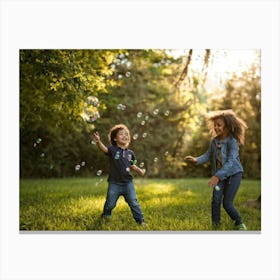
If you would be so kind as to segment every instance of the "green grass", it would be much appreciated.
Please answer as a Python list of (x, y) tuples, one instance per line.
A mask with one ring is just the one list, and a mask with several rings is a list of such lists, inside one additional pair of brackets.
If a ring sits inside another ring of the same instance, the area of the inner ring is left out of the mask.
[[(207, 187), (207, 178), (197, 179), (135, 179), (134, 181), (139, 202), (148, 226), (144, 228), (135, 223), (129, 208), (124, 199), (120, 197), (111, 219), (104, 221), (100, 219), (106, 195), (107, 185), (106, 179), (94, 178), (71, 178), (67, 179), (41, 179), (36, 180), (22, 179), (20, 183), (20, 230), (41, 231), (155, 231), (211, 231), (211, 204), (212, 190)], [(261, 210), (253, 208), (248, 208), (245, 204), (247, 200), (257, 198), (261, 190), (261, 184), (259, 180), (243, 180), (235, 200), (235, 205), (250, 231), (261, 231)], [(226, 231), (233, 230), (233, 222), (222, 208), (221, 220), (222, 224), (221, 230)]]

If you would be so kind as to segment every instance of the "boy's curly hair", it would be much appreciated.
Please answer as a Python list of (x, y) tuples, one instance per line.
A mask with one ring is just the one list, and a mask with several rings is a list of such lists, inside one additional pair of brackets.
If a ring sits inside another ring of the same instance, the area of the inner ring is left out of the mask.
[(237, 117), (233, 110), (229, 109), (227, 110), (215, 111), (208, 114), (207, 117), (207, 123), (210, 133), (212, 137), (215, 137), (216, 135), (214, 128), (214, 121), (218, 119), (222, 119), (229, 134), (233, 136), (238, 142), (240, 145), (244, 145), (245, 141), (245, 132), (247, 128), (248, 128), (246, 124), (241, 118)]
[(131, 139), (130, 134), (130, 132), (126, 125), (122, 124), (118, 124), (116, 125), (110, 129), (110, 131), (108, 135), (108, 139), (111, 144), (113, 145), (117, 145), (116, 141), (114, 140), (117, 135), (117, 133), (121, 130), (125, 130), (128, 134), (128, 144), (129, 144)]

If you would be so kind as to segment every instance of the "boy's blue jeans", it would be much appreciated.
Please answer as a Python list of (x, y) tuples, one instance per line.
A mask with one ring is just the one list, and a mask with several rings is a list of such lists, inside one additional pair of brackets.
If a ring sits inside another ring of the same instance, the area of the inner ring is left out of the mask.
[(221, 189), (217, 191), (214, 187), (213, 189), (212, 204), (212, 222), (217, 225), (221, 224), (220, 223), (221, 208), (222, 198), (223, 200), (223, 207), (231, 219), (235, 221), (235, 225), (238, 225), (242, 223), (241, 217), (240, 216), (238, 212), (234, 206), (233, 202), (239, 188), (242, 177), (242, 172), (241, 172), (231, 176), (224, 180), (219, 182), (218, 185)]
[(121, 195), (123, 195), (131, 210), (132, 214), (134, 218), (137, 223), (140, 223), (144, 221), (144, 218), (138, 202), (137, 199), (133, 181), (129, 181), (131, 182), (123, 183), (115, 183), (109, 182), (106, 200), (102, 216), (105, 217), (110, 217), (112, 211), (115, 207), (118, 199)]

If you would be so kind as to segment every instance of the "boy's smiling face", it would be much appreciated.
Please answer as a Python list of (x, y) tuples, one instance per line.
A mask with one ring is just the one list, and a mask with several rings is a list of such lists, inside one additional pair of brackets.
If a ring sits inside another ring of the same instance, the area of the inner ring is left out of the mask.
[(126, 129), (122, 129), (120, 130), (119, 130), (114, 140), (116, 141), (117, 145), (123, 147), (128, 146), (128, 145), (130, 141), (130, 137), (128, 131), (124, 130)]

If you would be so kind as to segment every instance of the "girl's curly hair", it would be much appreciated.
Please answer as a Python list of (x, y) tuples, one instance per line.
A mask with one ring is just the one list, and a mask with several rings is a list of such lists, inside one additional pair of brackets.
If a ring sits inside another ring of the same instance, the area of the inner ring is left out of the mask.
[(212, 137), (215, 137), (216, 135), (214, 128), (214, 121), (218, 119), (222, 119), (225, 123), (225, 127), (230, 135), (231, 135), (238, 141), (239, 145), (244, 145), (245, 141), (245, 132), (248, 127), (244, 121), (238, 117), (236, 115), (233, 110), (229, 109), (230, 110), (226, 110), (216, 111), (212, 112), (207, 115), (207, 125), (209, 129), (210, 133)]
[(120, 130), (125, 130), (128, 134), (128, 144), (129, 144), (131, 139), (130, 134), (130, 132), (126, 125), (122, 124), (118, 124), (116, 125), (110, 129), (110, 131), (108, 135), (108, 139), (111, 144), (113, 145), (117, 145), (116, 141), (114, 139), (116, 138), (117, 134)]

